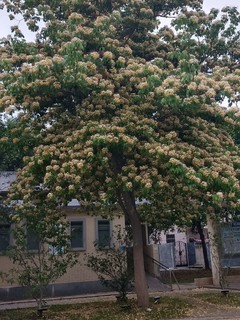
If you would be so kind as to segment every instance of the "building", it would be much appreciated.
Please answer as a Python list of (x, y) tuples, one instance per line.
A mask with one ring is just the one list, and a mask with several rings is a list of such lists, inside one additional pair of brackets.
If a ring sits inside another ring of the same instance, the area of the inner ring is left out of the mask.
[[(123, 230), (125, 223), (124, 217), (118, 214), (111, 220), (104, 219), (100, 216), (90, 216), (80, 210), (78, 201), (73, 199), (64, 210), (66, 210), (67, 219), (69, 223), (69, 231), (71, 238), (70, 246), (73, 251), (78, 253), (78, 261), (73, 268), (69, 268), (66, 274), (53, 283), (48, 287), (48, 296), (66, 296), (75, 294), (92, 293), (106, 290), (102, 286), (95, 273), (86, 266), (85, 255), (89, 253), (94, 253), (96, 249), (95, 245), (96, 241), (101, 243), (110, 238), (113, 229), (118, 225)], [(5, 252), (8, 246), (13, 244), (14, 240), (11, 232), (12, 226), (0, 221), (0, 272), (6, 272), (11, 269), (12, 264)], [(22, 288), (16, 283), (10, 285), (0, 279), (0, 300), (9, 300), (26, 298), (26, 288)], [(6, 195), (11, 183), (16, 179), (16, 174), (13, 172), (0, 173), (0, 194)], [(36, 252), (38, 244), (32, 235), (27, 236), (27, 242), (28, 248), (32, 253)], [(54, 249), (49, 247), (49, 254)]]
[[(166, 231), (162, 231), (154, 229), (150, 227), (146, 227), (146, 232), (147, 244), (157, 246), (157, 256), (155, 253), (155, 260), (158, 255), (160, 262), (170, 268), (183, 267), (204, 267), (204, 259), (203, 254), (202, 245), (199, 234), (189, 228), (181, 229), (176, 226)], [(204, 228), (204, 233), (207, 244), (208, 244), (208, 235), (207, 228)], [(210, 256), (209, 259), (210, 262)]]

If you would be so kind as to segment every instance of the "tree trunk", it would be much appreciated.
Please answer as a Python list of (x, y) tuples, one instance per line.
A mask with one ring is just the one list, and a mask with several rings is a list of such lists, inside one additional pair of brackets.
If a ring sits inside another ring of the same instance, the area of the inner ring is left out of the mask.
[(135, 200), (133, 203), (133, 200), (129, 193), (124, 193), (123, 198), (124, 203), (128, 216), (130, 222), (132, 227), (133, 239), (133, 252), (134, 272), (135, 288), (137, 296), (137, 302), (140, 307), (149, 307), (149, 298), (148, 289), (145, 270), (144, 266), (143, 243), (141, 223), (139, 219), (137, 211), (135, 205)]
[[(143, 241), (141, 224), (136, 207), (134, 192), (118, 190), (118, 201), (127, 219), (130, 223), (132, 227), (133, 241), (133, 257), (134, 273), (135, 287), (137, 298), (138, 305), (141, 307), (149, 307), (149, 298), (148, 289), (145, 270), (144, 264), (143, 245)], [(112, 154), (112, 167), (113, 171), (116, 176), (121, 173), (124, 163), (123, 154), (116, 152)]]
[(202, 226), (200, 221), (197, 221), (197, 229), (201, 240), (202, 246), (202, 248), (204, 260), (205, 269), (207, 270), (210, 269), (208, 257), (206, 243), (204, 234)]
[(220, 286), (222, 289), (224, 285), (224, 281), (222, 269), (220, 257), (220, 251), (219, 249), (220, 245), (220, 240), (221, 242), (219, 231), (218, 233), (217, 223), (213, 217), (208, 212), (207, 217), (207, 224), (209, 236), (210, 245), (211, 261), (212, 276), (213, 280), (213, 285), (216, 286)]

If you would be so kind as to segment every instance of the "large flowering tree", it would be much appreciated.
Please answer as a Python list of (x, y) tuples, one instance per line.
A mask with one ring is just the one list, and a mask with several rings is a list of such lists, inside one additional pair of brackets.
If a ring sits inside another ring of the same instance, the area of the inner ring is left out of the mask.
[[(118, 204), (132, 226), (133, 234), (135, 284), (139, 305), (148, 306), (148, 295), (144, 269), (141, 221), (181, 223), (190, 219), (203, 205), (210, 214), (218, 213), (223, 203), (234, 209), (239, 205), (239, 150), (234, 142), (234, 134), (239, 131), (239, 111), (238, 107), (240, 75), (238, 66), (239, 52), (239, 13), (236, 8), (225, 8), (220, 17), (216, 9), (207, 14), (201, 10), (201, 1), (180, 0), (176, 1), (146, 0), (88, 1), (78, 0), (38, 1), (4, 0), (5, 7), (9, 10), (11, 20), (17, 12), (22, 14), (30, 30), (39, 32), (33, 43), (25, 42), (19, 26), (14, 26), (12, 38), (4, 39), (0, 49), (1, 82), (0, 87), (0, 105), (11, 113), (14, 108), (20, 110), (21, 119), (25, 121), (32, 118), (41, 126), (42, 144), (35, 148), (33, 156), (25, 158), (25, 165), (18, 175), (18, 181), (10, 196), (24, 199), (24, 204), (36, 206), (39, 194), (35, 192), (36, 185), (45, 193), (47, 202), (57, 207), (66, 204), (71, 198), (77, 198), (82, 205), (89, 208), (106, 211)], [(160, 27), (161, 17), (175, 16), (171, 27)], [(226, 97), (231, 108), (225, 109), (220, 105)]]
[(0, 120), (0, 171), (14, 171), (23, 166), (22, 160), (25, 155), (31, 155), (33, 151), (33, 147), (38, 144), (39, 140), (38, 137), (40, 138), (38, 130), (35, 130), (35, 134), (32, 129), (33, 122), (19, 121), (18, 117), (7, 117)]

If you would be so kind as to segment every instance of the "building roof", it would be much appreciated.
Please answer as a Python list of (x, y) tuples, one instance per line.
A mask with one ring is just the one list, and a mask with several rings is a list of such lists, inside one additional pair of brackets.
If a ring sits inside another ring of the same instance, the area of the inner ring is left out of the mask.
[[(10, 187), (11, 183), (15, 181), (17, 177), (17, 176), (16, 172), (12, 171), (0, 171), (0, 193), (7, 193)], [(76, 199), (72, 199), (68, 204), (69, 207), (79, 207), (80, 205), (79, 201)]]
[(0, 172), (0, 193), (3, 192), (7, 192), (9, 190), (11, 183), (15, 181), (16, 179), (16, 172), (10, 171), (3, 171), (5, 172)]

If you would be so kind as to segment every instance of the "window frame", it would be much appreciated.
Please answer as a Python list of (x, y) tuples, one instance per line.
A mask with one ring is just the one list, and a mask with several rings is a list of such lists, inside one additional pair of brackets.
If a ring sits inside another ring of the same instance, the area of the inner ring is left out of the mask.
[(38, 248), (36, 248), (30, 249), (28, 246), (28, 239), (29, 231), (30, 231), (33, 233), (31, 234), (35, 236), (32, 230), (31, 230), (27, 228), (27, 223), (25, 226), (26, 246), (26, 251), (30, 253), (37, 253), (41, 252), (41, 246), (42, 244), (40, 240), (38, 238)]
[[(95, 243), (97, 244), (97, 248), (100, 249), (108, 249), (112, 247), (113, 246), (112, 239), (112, 233), (113, 227), (112, 220), (106, 219), (101, 217), (97, 217), (95, 220)], [(99, 243), (99, 232), (98, 225), (100, 221), (105, 221), (109, 222), (109, 236), (110, 242), (109, 240), (109, 245), (105, 246), (100, 246)]]
[(166, 234), (166, 243), (174, 243), (175, 245), (176, 241), (176, 235), (173, 233), (169, 233), (171, 234)]
[[(72, 251), (86, 251), (86, 222), (85, 218), (73, 217), (69, 218), (68, 217), (69, 229), (69, 237), (70, 235), (69, 244), (69, 250)], [(83, 239), (82, 240), (83, 246), (81, 247), (72, 247), (71, 244), (71, 223), (73, 222), (82, 222), (82, 228), (83, 226), (82, 235)]]
[(0, 230), (1, 228), (2, 227), (7, 226), (9, 227), (8, 240), (8, 244), (6, 248), (7, 249), (0, 249), (0, 255), (5, 255), (7, 250), (8, 250), (8, 249), (12, 244), (12, 224), (8, 223), (0, 223)]

